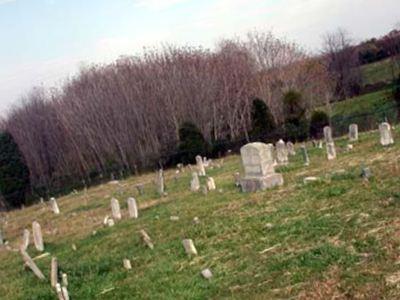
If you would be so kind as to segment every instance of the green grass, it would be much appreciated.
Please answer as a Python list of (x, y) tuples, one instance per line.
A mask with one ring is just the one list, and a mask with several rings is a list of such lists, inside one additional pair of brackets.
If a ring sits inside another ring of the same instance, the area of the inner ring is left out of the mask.
[[(71, 299), (277, 299), (328, 299), (335, 298), (399, 299), (400, 292), (396, 287), (386, 284), (385, 278), (399, 271), (400, 221), (398, 212), (400, 208), (399, 144), (386, 148), (379, 146), (377, 132), (362, 133), (352, 152), (345, 152), (346, 138), (336, 140), (338, 155), (337, 161), (327, 161), (323, 150), (309, 147), (310, 167), (303, 167), (300, 151), (292, 158), (289, 167), (278, 168), (284, 177), (285, 186), (251, 194), (242, 193), (234, 186), (233, 173), (241, 170), (239, 156), (226, 157), (222, 168), (208, 169), (208, 174), (214, 177), (218, 190), (205, 194), (189, 192), (190, 171), (186, 172), (174, 181), (174, 170), (166, 171), (168, 196), (159, 199), (151, 182), (154, 173), (132, 178), (122, 182), (123, 188), (108, 184), (89, 189), (87, 204), (82, 192), (59, 199), (61, 213), (58, 217), (39, 205), (8, 213), (4, 230), (12, 248), (17, 248), (23, 228), (28, 227), (35, 218), (43, 227), (46, 250), (58, 258), (61, 271), (68, 274)], [(56, 299), (49, 282), (50, 256), (36, 261), (48, 280), (40, 282), (29, 270), (25, 270), (19, 254), (2, 248), (0, 252), (0, 299)], [(123, 220), (111, 228), (101, 226), (104, 215), (110, 215), (109, 201), (113, 195), (118, 198), (124, 211)], [(126, 197), (134, 195), (141, 206), (138, 220), (129, 220), (126, 215)], [(192, 238), (200, 254), (196, 257), (187, 257), (181, 243), (184, 238)], [(155, 244), (154, 251), (146, 248), (137, 232), (145, 228)], [(361, 164), (369, 166), (374, 174), (368, 183), (360, 178)], [(139, 196), (133, 186), (139, 182), (146, 182), (145, 195)], [(199, 276), (203, 268), (210, 268), (214, 275), (210, 281)], [(322, 180), (309, 184), (303, 184), (303, 177), (318, 176)], [(131, 259), (133, 270), (127, 271), (122, 267), (123, 258)], [(38, 254), (31, 245), (28, 251), (32, 257)], [(395, 132), (395, 142), (400, 141), (400, 132)], [(180, 216), (179, 221), (170, 221), (172, 215)], [(192, 219), (197, 216), (201, 222), (196, 225)], [(71, 249), (72, 243), (77, 246), (76, 252)], [(104, 294), (100, 293), (110, 288), (114, 290)]]
[[(369, 64), (362, 66), (361, 71), (364, 85), (369, 84), (373, 84), (378, 82), (382, 82), (389, 83), (392, 81), (392, 63), (390, 59), (385, 59), (387, 60), (384, 60)], [(400, 71), (399, 69), (395, 67), (394, 70), (395, 74), (398, 74)]]

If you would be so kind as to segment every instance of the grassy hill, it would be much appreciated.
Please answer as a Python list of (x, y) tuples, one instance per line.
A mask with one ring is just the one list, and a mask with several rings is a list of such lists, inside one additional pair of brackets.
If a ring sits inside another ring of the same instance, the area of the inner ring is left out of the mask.
[(382, 82), (389, 83), (392, 81), (392, 74), (393, 70), (397, 75), (400, 71), (396, 66), (392, 71), (392, 63), (390, 58), (384, 60), (362, 66), (361, 69), (363, 81), (364, 85), (369, 84), (373, 84), (378, 82)]
[[(400, 280), (400, 188), (399, 166), (400, 144), (400, 133), (398, 129), (394, 136), (396, 145), (386, 148), (380, 147), (377, 132), (363, 133), (351, 152), (345, 152), (346, 138), (337, 139), (338, 160), (327, 161), (324, 150), (309, 147), (311, 163), (309, 167), (303, 166), (300, 153), (291, 158), (290, 166), (278, 168), (285, 178), (284, 186), (263, 192), (248, 194), (242, 193), (235, 187), (232, 174), (241, 169), (240, 156), (226, 157), (221, 168), (207, 169), (208, 174), (214, 177), (218, 190), (206, 194), (189, 192), (190, 171), (186, 171), (175, 181), (175, 170), (166, 171), (167, 197), (159, 198), (152, 183), (155, 174), (148, 174), (119, 182), (122, 186), (107, 184), (89, 189), (86, 196), (82, 191), (59, 199), (61, 214), (56, 217), (47, 206), (40, 204), (6, 214), (3, 228), (12, 248), (18, 248), (24, 227), (30, 229), (33, 220), (39, 220), (44, 234), (45, 250), (58, 258), (61, 271), (68, 274), (71, 299), (210, 299), (230, 298), (239, 299), (326, 299), (337, 298), (399, 299), (400, 292), (396, 285)], [(41, 282), (29, 270), (25, 270), (19, 253), (0, 248), (0, 299), (56, 299), (49, 282), (50, 256), (35, 260), (48, 280)], [(105, 216), (110, 214), (110, 197), (119, 198), (123, 211), (123, 219), (113, 227), (104, 227), (102, 223)], [(127, 219), (126, 198), (135, 195), (140, 205), (139, 220)], [(181, 242), (184, 238), (192, 238), (200, 255), (190, 258), (186, 255)], [(156, 244), (153, 250), (147, 249), (137, 232), (144, 228)], [(371, 168), (373, 176), (368, 182), (359, 177), (362, 163)], [(210, 281), (203, 278), (199, 274), (203, 268), (210, 268), (214, 276)], [(139, 196), (133, 185), (146, 182), (144, 196)], [(133, 270), (125, 270), (121, 263), (124, 258), (131, 258)], [(320, 182), (304, 184), (303, 179), (308, 176), (319, 176)], [(39, 255), (31, 244), (28, 251), (32, 257)], [(179, 221), (172, 221), (169, 216), (179, 216)], [(199, 224), (192, 223), (195, 217), (199, 217)]]

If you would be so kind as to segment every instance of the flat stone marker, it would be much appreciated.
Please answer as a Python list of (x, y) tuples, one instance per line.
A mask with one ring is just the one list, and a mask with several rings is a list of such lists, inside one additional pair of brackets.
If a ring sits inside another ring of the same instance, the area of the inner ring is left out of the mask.
[(289, 141), (289, 142), (286, 143), (286, 147), (289, 155), (294, 156), (296, 155), (296, 151), (295, 150), (294, 145), (293, 143)]
[(200, 183), (199, 179), (198, 174), (197, 172), (193, 172), (192, 175), (192, 179), (190, 184), (190, 188), (192, 192), (196, 192), (199, 191), (200, 187)]
[(44, 251), (44, 246), (42, 233), (40, 224), (36, 221), (35, 220), (32, 224), (32, 228), (34, 244), (36, 249), (41, 252)]
[(276, 153), (277, 163), (280, 165), (287, 165), (288, 163), (288, 150), (287, 150), (285, 142), (281, 139), (276, 143)]
[(319, 181), (319, 178), (310, 176), (311, 177), (306, 177), (303, 179), (303, 183), (305, 184)]
[(178, 221), (179, 220), (179, 216), (170, 216), (170, 220), (173, 221)]
[(331, 160), (336, 159), (336, 151), (334, 142), (333, 141), (331, 142), (326, 143), (326, 147), (327, 155), (328, 160)]
[(141, 229), (143, 230), (140, 230), (140, 234), (144, 243), (151, 249), (155, 248), (154, 247), (154, 244), (153, 244), (151, 239), (145, 230)]
[(138, 219), (138, 209), (137, 204), (135, 198), (131, 197), (127, 200), (129, 214), (130, 218)]
[(323, 128), (324, 138), (326, 143), (333, 142), (332, 133), (331, 127), (330, 126), (326, 126)]
[(301, 151), (303, 159), (304, 164), (305, 166), (309, 166), (310, 161), (309, 160), (308, 152), (306, 147), (307, 146), (303, 144), (302, 146), (301, 144)]
[(201, 176), (206, 176), (205, 168), (204, 165), (202, 157), (199, 155), (198, 154), (195, 158), (196, 160), (196, 164), (198, 172), (198, 175)]
[(132, 269), (131, 263), (129, 259), (123, 259), (123, 265), (125, 269), (130, 270)]
[(380, 138), (380, 142), (382, 146), (387, 146), (393, 144), (394, 142), (391, 131), (391, 127), (389, 123), (385, 122), (379, 125)]
[(122, 218), (120, 208), (119, 201), (117, 199), (113, 198), (111, 200), (111, 205), (112, 215), (113, 219), (118, 220), (120, 220)]
[(352, 142), (358, 141), (358, 125), (356, 124), (350, 124), (349, 127), (349, 141)]
[(254, 192), (258, 190), (264, 190), (275, 186), (279, 186), (283, 184), (283, 178), (281, 174), (275, 173), (274, 165), (273, 148), (273, 144), (266, 144), (258, 142), (250, 143), (242, 147), (240, 151), (245, 174), (244, 178), (241, 179), (240, 184), (243, 192)]
[(198, 254), (193, 242), (191, 239), (184, 239), (182, 242), (183, 245), (185, 250), (188, 255), (196, 255)]
[(22, 250), (26, 251), (29, 245), (30, 239), (30, 234), (29, 230), (25, 229), (24, 228), (22, 240), (21, 247)]
[(53, 212), (53, 213), (57, 215), (61, 213), (60, 212), (56, 199), (53, 197), (51, 198), (50, 199), (50, 205)]
[(205, 269), (201, 271), (201, 275), (206, 279), (211, 279), (213, 275), (210, 269), (206, 268), (208, 269)]
[(51, 262), (51, 278), (50, 276), (51, 281), (51, 285), (54, 289), (58, 283), (58, 262), (56, 257), (52, 257)]
[(208, 191), (211, 191), (216, 190), (216, 187), (214, 179), (212, 177), (208, 177), (207, 180), (207, 187)]

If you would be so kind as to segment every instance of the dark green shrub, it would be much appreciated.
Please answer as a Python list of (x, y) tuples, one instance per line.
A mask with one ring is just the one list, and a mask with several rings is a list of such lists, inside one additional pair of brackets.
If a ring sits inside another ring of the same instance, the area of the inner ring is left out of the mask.
[(29, 171), (26, 165), (23, 157), (19, 149), (12, 136), (7, 132), (2, 132), (0, 135), (0, 192), (4, 197), (7, 207), (11, 208), (19, 206), (22, 204), (26, 204), (26, 196), (28, 193), (30, 188)]
[(310, 125), (310, 136), (313, 138), (318, 139), (322, 138), (323, 134), (323, 128), (328, 125), (329, 125), (329, 118), (328, 116), (325, 112), (321, 111), (314, 111), (311, 116)]
[(263, 140), (269, 137), (273, 136), (276, 129), (275, 121), (269, 108), (263, 100), (257, 98), (253, 100), (251, 114), (252, 130), (250, 134), (252, 140)]
[(308, 121), (306, 117), (306, 113), (305, 104), (301, 93), (291, 90), (284, 95), (283, 102), (285, 121), (284, 128), (285, 126), (285, 134), (287, 139), (293, 141), (301, 141), (305, 140), (308, 136), (309, 127), (308, 125)]
[(184, 122), (181, 126), (179, 130), (179, 139), (180, 139), (178, 147), (178, 154), (180, 162), (185, 163), (189, 163), (194, 162), (196, 155), (206, 155), (208, 151), (208, 145), (199, 129), (192, 123), (188, 122)]
[(393, 96), (395, 101), (396, 101), (398, 109), (398, 115), (400, 118), (400, 74), (399, 74), (397, 79), (394, 80), (393, 85)]

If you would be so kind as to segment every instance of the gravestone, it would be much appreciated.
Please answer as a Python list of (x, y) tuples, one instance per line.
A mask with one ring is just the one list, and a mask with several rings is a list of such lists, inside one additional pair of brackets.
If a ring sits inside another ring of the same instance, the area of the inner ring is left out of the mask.
[(138, 209), (137, 204), (135, 198), (131, 197), (127, 200), (129, 215), (130, 219), (131, 218), (137, 219), (138, 217)]
[(276, 157), (278, 165), (287, 165), (288, 163), (288, 150), (287, 150), (285, 142), (281, 139), (276, 143)]
[(68, 277), (66, 273), (62, 273), (62, 285), (66, 287), (68, 286)]
[(200, 187), (200, 183), (199, 179), (198, 174), (197, 172), (193, 172), (192, 175), (192, 179), (190, 184), (190, 188), (192, 192), (196, 192), (199, 191)]
[(4, 244), (4, 239), (2, 231), (0, 229), (0, 246)]
[(164, 191), (165, 187), (164, 184), (164, 180), (163, 169), (160, 169), (157, 174), (156, 179), (156, 181), (157, 191), (160, 196), (164, 196)]
[(21, 245), (21, 249), (25, 251), (26, 251), (29, 245), (30, 238), (30, 234), (29, 230), (25, 229), (24, 228), (22, 241)]
[(41, 252), (44, 251), (44, 246), (42, 233), (40, 224), (36, 221), (35, 220), (32, 224), (32, 228), (34, 244), (36, 249)]
[(294, 145), (293, 143), (289, 141), (289, 142), (286, 143), (286, 147), (289, 155), (294, 156), (296, 155), (296, 151), (295, 150)]
[(332, 133), (331, 127), (329, 126), (325, 126), (323, 129), (324, 136), (325, 140), (326, 143), (333, 142)]
[(352, 142), (358, 141), (358, 125), (356, 124), (350, 124), (349, 127), (349, 141)]
[(196, 255), (198, 254), (193, 242), (191, 239), (184, 239), (182, 242), (183, 245), (186, 253), (189, 255)]
[(389, 123), (385, 122), (379, 125), (380, 138), (380, 142), (382, 146), (387, 146), (393, 144), (394, 142), (391, 131), (391, 127)]
[(25, 263), (40, 280), (45, 280), (45, 277), (34, 261), (32, 259), (26, 251), (21, 250), (20, 252), (22, 256)]
[(232, 175), (234, 176), (235, 186), (238, 187), (240, 186), (240, 173), (238, 172), (236, 172)]
[(144, 243), (151, 249), (155, 248), (154, 247), (154, 245), (151, 239), (145, 230), (141, 229), (143, 230), (140, 230), (140, 234)]
[(52, 256), (51, 263), (51, 277), (50, 275), (51, 281), (51, 285), (54, 289), (58, 283), (58, 263), (57, 258), (53, 257)]
[(336, 159), (336, 151), (334, 142), (333, 141), (331, 142), (326, 143), (326, 147), (327, 155), (328, 160), (331, 160)]
[(211, 279), (213, 275), (212, 274), (211, 270), (207, 268), (207, 269), (202, 270), (201, 272), (202, 276), (206, 279)]
[(208, 177), (207, 180), (207, 187), (208, 191), (211, 191), (216, 189), (216, 187), (214, 179), (212, 177)]
[(273, 146), (272, 144), (266, 144), (259, 142), (251, 143), (244, 146), (240, 149), (242, 162), (244, 168), (245, 176), (239, 181), (243, 192), (254, 192), (258, 190), (263, 190), (284, 184), (283, 183), (283, 178), (281, 174), (275, 173), (274, 165)]
[(142, 184), (138, 184), (135, 186), (139, 194), (139, 195), (143, 195), (144, 193), (144, 185)]
[(68, 288), (64, 286), (64, 287), (61, 288), (62, 292), (63, 300), (69, 300), (70, 298), (69, 299), (69, 294), (67, 289)]
[(302, 146), (301, 144), (301, 151), (303, 159), (304, 164), (305, 166), (309, 166), (309, 159), (308, 152), (306, 147), (307, 146), (303, 144)]
[(118, 220), (120, 220), (122, 218), (120, 208), (119, 201), (117, 199), (113, 198), (111, 200), (111, 205), (112, 215), (113, 219)]
[(132, 269), (131, 262), (129, 259), (123, 259), (123, 265), (125, 269), (130, 270)]
[(199, 177), (200, 176), (205, 176), (206, 174), (203, 160), (201, 156), (199, 155), (197, 155), (195, 159), (196, 159), (196, 163)]
[(53, 212), (53, 213), (57, 215), (61, 213), (60, 212), (56, 199), (53, 197), (51, 198), (50, 199), (50, 205)]

